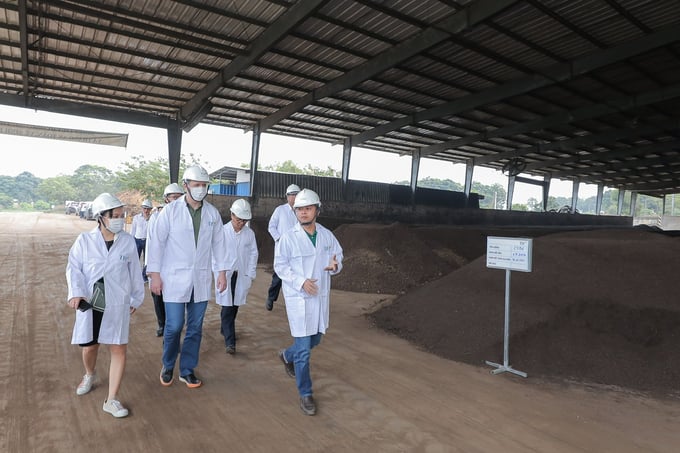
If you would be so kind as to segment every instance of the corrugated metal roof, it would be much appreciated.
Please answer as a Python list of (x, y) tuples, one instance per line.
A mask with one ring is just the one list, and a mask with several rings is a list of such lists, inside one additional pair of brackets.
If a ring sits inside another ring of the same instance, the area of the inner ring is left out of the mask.
[(531, 175), (560, 177), (654, 194), (680, 192), (679, 144), (680, 86), (680, 2), (673, 0), (392, 0), (298, 0), (197, 1), (193, 0), (6, 0), (0, 2), (0, 103), (79, 114), (163, 127), (192, 119), (208, 99), (212, 106), (202, 121), (210, 124), (271, 132), (396, 153), (501, 168), (513, 161)]

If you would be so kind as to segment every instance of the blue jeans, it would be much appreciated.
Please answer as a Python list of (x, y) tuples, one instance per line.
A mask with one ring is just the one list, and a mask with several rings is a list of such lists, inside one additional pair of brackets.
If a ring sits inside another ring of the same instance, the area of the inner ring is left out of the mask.
[[(189, 303), (177, 303), (165, 302), (165, 323), (162, 362), (165, 369), (174, 369), (178, 354), (180, 357), (180, 377), (193, 373), (198, 364), (200, 346), (202, 337), (202, 325), (208, 301), (193, 302), (193, 296)], [(186, 331), (183, 343), (180, 347), (180, 339), (185, 320), (185, 310), (186, 312)]]
[(311, 350), (318, 345), (321, 341), (323, 334), (319, 333), (314, 335), (303, 337), (294, 337), (294, 344), (284, 351), (284, 357), (287, 362), (294, 362), (296, 381), (300, 397), (312, 396), (312, 385), (310, 369), (310, 362)]

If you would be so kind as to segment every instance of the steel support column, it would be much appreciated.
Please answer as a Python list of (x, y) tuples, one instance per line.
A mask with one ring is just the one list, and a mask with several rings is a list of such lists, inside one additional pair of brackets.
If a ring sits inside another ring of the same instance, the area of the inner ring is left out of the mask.
[(259, 190), (256, 190), (257, 175), (257, 171), (259, 160), (260, 141), (261, 137), (260, 126), (258, 121), (253, 128), (252, 144), (251, 148), (250, 177), (250, 194), (251, 200), (254, 205), (259, 197)]
[(168, 146), (169, 175), (171, 183), (177, 183), (179, 180), (179, 175), (182, 139), (182, 134), (181, 123), (178, 119), (170, 122), (167, 128)]

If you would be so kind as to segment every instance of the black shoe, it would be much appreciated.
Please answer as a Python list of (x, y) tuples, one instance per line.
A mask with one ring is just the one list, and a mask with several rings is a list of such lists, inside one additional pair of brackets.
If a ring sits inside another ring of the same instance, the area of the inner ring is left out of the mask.
[(156, 336), (159, 337), (163, 336), (164, 332), (164, 327), (158, 327), (156, 331)]
[(304, 414), (307, 415), (312, 416), (316, 414), (316, 406), (313, 398), (310, 394), (310, 396), (304, 396), (300, 398), (300, 407)]
[(284, 351), (283, 349), (279, 351), (278, 355), (281, 361), (283, 362), (285, 370), (289, 377), (294, 378), (295, 378), (295, 373), (294, 364), (291, 362), (287, 362), (285, 358)]
[(266, 302), (266, 308), (269, 312), (270, 311), (273, 309), (273, 301), (268, 299)]
[(160, 381), (163, 386), (169, 386), (172, 384), (173, 380), (173, 369), (167, 369), (163, 367), (160, 374)]
[(192, 388), (196, 388), (201, 386), (202, 385), (202, 381), (197, 378), (193, 373), (189, 373), (191, 374), (180, 376), (179, 380), (187, 385), (187, 387)]
[(236, 350), (235, 346), (226, 346), (226, 354), (233, 355), (235, 354)]

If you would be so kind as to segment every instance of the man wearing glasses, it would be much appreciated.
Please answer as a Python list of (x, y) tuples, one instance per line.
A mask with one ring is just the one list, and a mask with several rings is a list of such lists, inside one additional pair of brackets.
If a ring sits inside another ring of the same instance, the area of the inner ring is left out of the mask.
[(230, 208), (231, 220), (224, 225), (225, 243), (229, 249), (227, 256), (235, 256), (235, 263), (227, 273), (227, 280), (229, 284), (229, 290), (221, 293), (215, 290), (217, 304), (221, 306), (221, 333), (225, 339), (226, 354), (233, 355), (236, 351), (235, 320), (240, 306), (246, 304), (247, 295), (256, 276), (256, 269), (258, 258), (258, 251), (254, 231), (246, 224), (252, 217), (250, 204), (244, 199), (236, 199)]

